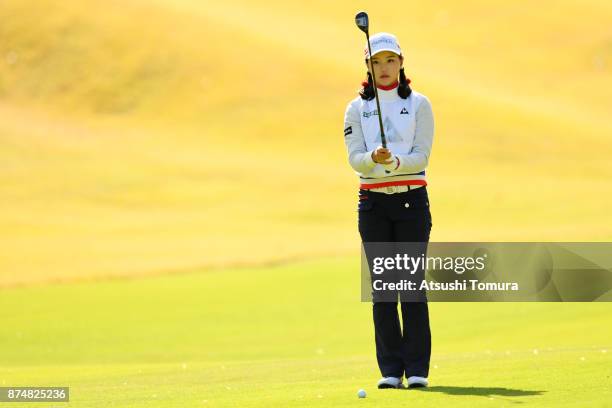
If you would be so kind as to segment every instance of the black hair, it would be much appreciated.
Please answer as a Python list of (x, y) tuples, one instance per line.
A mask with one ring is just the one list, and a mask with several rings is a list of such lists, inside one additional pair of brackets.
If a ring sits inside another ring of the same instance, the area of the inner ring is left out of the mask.
[[(403, 99), (405, 99), (409, 97), (412, 91), (409, 85), (412, 81), (410, 79), (406, 78), (403, 66), (399, 72), (399, 84), (397, 90), (399, 96)], [(362, 89), (358, 92), (362, 99), (367, 100), (372, 100), (375, 96), (374, 87), (371, 73), (368, 70), (367, 75), (367, 80), (362, 83)]]

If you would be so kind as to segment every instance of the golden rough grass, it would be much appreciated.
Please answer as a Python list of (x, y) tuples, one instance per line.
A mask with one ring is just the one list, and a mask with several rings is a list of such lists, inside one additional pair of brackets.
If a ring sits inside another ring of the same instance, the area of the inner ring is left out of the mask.
[(250, 264), (357, 251), (355, 179), (347, 163), (341, 131), (344, 110), (364, 75), (361, 57), (363, 39), (351, 19), (360, 6), (369, 10), (374, 31), (392, 31), (400, 37), (412, 86), (432, 99), (437, 128), (428, 175), (435, 241), (503, 240), (611, 240), (611, 151), (612, 32), (608, 29), (612, 8), (607, 2), (441, 2), (404, 6), (399, 1), (377, 5), (348, 2), (258, 2), (144, 1), (4, 0), (0, 5), (0, 240), (0, 285), (95, 277), (154, 274), (214, 266)]

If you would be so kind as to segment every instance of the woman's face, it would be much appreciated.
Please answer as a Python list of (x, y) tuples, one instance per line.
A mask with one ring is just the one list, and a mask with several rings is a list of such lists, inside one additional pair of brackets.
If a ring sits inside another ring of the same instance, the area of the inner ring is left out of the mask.
[(398, 81), (399, 72), (403, 62), (401, 56), (389, 51), (383, 51), (373, 56), (366, 64), (370, 73), (374, 74), (376, 82), (378, 86), (388, 86)]

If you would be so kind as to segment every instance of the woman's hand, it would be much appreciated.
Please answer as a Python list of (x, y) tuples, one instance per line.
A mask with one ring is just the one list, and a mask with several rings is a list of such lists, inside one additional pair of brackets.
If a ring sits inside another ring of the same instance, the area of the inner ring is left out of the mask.
[(392, 155), (390, 150), (381, 146), (380, 146), (375, 150), (373, 151), (372, 156), (373, 161), (380, 164), (389, 164), (393, 163), (393, 160), (390, 160)]

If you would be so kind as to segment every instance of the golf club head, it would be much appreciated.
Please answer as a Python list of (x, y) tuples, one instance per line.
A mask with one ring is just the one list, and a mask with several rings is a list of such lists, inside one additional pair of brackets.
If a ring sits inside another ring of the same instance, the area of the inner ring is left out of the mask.
[(369, 18), (367, 13), (363, 11), (356, 13), (355, 20), (356, 24), (360, 30), (361, 30), (367, 34), (369, 30)]

